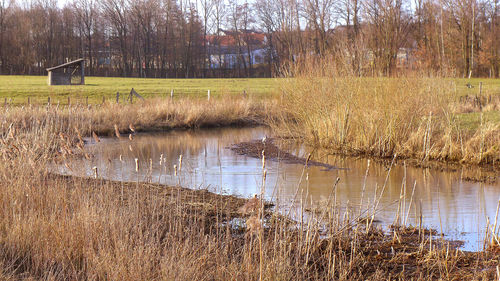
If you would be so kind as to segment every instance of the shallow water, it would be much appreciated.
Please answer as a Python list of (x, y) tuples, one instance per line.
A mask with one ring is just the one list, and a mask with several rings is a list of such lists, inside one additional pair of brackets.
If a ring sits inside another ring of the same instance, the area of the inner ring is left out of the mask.
[[(465, 241), (464, 250), (481, 250), (487, 217), (494, 220), (500, 193), (500, 185), (460, 181), (460, 174), (400, 166), (394, 166), (388, 174), (388, 167), (372, 161), (365, 181), (368, 160), (333, 156), (316, 152), (314, 160), (349, 169), (325, 171), (323, 167), (310, 167), (305, 170), (303, 165), (270, 161), (266, 163), (267, 177), (263, 187), (262, 159), (239, 155), (227, 148), (233, 144), (261, 138), (270, 132), (264, 128), (228, 128), (193, 131), (174, 131), (166, 133), (144, 134), (135, 135), (133, 140), (112, 138), (96, 143), (89, 139), (86, 149), (95, 156), (90, 160), (76, 160), (60, 168), (63, 173), (84, 176), (94, 176), (93, 167), (97, 167), (98, 176), (107, 179), (129, 181), (150, 181), (165, 184), (177, 184), (192, 188), (205, 188), (218, 193), (250, 197), (261, 192), (264, 187), (266, 199), (275, 201), (278, 197), (278, 208), (282, 210), (290, 209), (297, 215), (298, 206), (313, 208), (325, 203), (331, 193), (336, 177), (340, 178), (336, 191), (337, 202), (345, 208), (356, 211), (371, 205), (375, 200), (375, 192), (381, 196), (376, 217), (384, 227), (393, 222), (398, 209), (402, 188), (406, 184), (405, 200), (409, 224), (417, 225), (417, 219), (422, 213), (424, 226), (433, 228), (444, 233), (448, 239), (457, 239)], [(304, 158), (311, 149), (297, 146), (288, 151)], [(294, 197), (296, 203), (294, 208), (289, 208)], [(182, 166), (179, 171), (179, 158), (182, 154)], [(136, 173), (136, 157), (139, 166)], [(174, 164), (178, 170), (176, 176)]]

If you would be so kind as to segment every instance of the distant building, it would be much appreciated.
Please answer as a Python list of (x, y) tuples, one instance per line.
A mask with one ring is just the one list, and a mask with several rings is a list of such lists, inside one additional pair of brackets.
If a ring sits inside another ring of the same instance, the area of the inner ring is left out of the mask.
[(85, 59), (79, 59), (69, 62), (53, 67), (45, 69), (48, 71), (48, 85), (84, 85), (85, 78), (84, 69)]
[(210, 64), (211, 68), (218, 68), (233, 69), (248, 63), (255, 65), (264, 64), (267, 50), (265, 48), (267, 41), (265, 34), (251, 30), (236, 31), (223, 31), (224, 35), (210, 35), (206, 37), (206, 42), (210, 59)]

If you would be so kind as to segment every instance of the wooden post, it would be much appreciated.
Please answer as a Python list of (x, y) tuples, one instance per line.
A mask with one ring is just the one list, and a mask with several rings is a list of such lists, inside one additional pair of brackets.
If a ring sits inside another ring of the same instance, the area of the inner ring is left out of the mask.
[(173, 100), (174, 92), (174, 91), (172, 88), (170, 94), (170, 99)]
[(8, 106), (7, 105), (7, 98), (4, 98), (4, 107)]
[(210, 101), (210, 90), (208, 90), (207, 95), (207, 100)]
[(71, 104), (70, 97), (67, 98), (68, 102), (68, 106), (72, 105)]
[(130, 93), (130, 98), (132, 102), (132, 97), (135, 96), (139, 99), (143, 101), (144, 101), (144, 98), (140, 95), (132, 88), (131, 92)]
[(479, 85), (479, 98), (478, 100), (480, 111), (482, 111), (482, 82), (480, 82)]
[(30, 97), (28, 97), (28, 99), (27, 104), (30, 105)]
[(80, 80), (81, 85), (84, 85), (85, 83), (85, 70), (84, 72), (85, 65), (85, 61), (81, 61), (80, 65), (81, 69), (81, 82)]
[(116, 103), (119, 104), (119, 98), (120, 94), (118, 91), (116, 94)]
[(103, 95), (102, 97), (102, 102), (103, 106), (105, 102), (105, 97)]
[(51, 102), (51, 98), (49, 97), (48, 96), (48, 101), (47, 105), (50, 106)]
[(86, 96), (86, 106), (88, 106), (89, 105), (88, 100), (88, 96)]

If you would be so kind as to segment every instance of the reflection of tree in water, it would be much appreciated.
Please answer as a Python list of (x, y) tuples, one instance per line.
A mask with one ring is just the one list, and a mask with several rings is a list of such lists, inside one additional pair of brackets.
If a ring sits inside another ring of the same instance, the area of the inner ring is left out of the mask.
[(189, 130), (183, 131), (172, 131), (167, 133), (136, 135), (133, 141), (125, 140), (113, 141), (113, 144), (105, 143), (98, 147), (96, 153), (99, 153), (101, 157), (112, 159), (118, 158), (121, 155), (126, 158), (137, 158), (141, 161), (148, 161), (151, 157), (154, 161), (159, 160), (161, 153), (168, 163), (175, 161), (181, 153), (186, 156), (204, 153), (207, 146), (212, 147), (219, 145), (218, 149), (223, 149), (235, 142), (252, 139), (255, 135), (264, 131), (266, 129), (259, 129), (251, 130), (234, 128), (236, 129), (219, 129), (201, 130), (193, 131)]
[[(296, 205), (310, 207), (319, 206), (327, 202), (336, 178), (340, 178), (336, 194), (336, 203), (344, 209), (348, 206), (355, 212), (373, 205), (375, 199), (381, 197), (377, 218), (385, 223), (392, 223), (396, 214), (403, 184), (406, 183), (406, 208), (410, 207), (411, 193), (416, 180), (416, 185), (408, 218), (414, 225), (421, 210), (424, 217), (424, 224), (439, 229), (441, 223), (445, 233), (457, 230), (470, 233), (467, 239), (472, 235), (478, 236), (477, 227), (484, 227), (486, 215), (494, 218), (498, 196), (498, 186), (473, 183), (460, 181), (460, 174), (437, 170), (408, 167), (397, 165), (391, 168), (383, 196), (379, 197), (390, 167), (379, 162), (371, 161), (362, 203), (361, 198), (368, 161), (364, 159), (348, 158), (329, 154), (324, 151), (316, 150), (295, 144), (287, 144), (283, 149), (300, 157), (305, 157), (311, 152), (315, 160), (350, 169), (326, 171), (321, 167), (311, 167), (307, 168), (308, 181), (305, 176), (300, 180), (304, 166), (269, 162), (266, 187), (271, 195), (277, 187), (276, 193), (284, 201), (297, 195)], [(148, 180), (149, 158), (153, 160), (154, 180), (158, 180), (158, 175), (162, 174), (167, 181), (177, 183), (178, 178), (174, 176), (173, 165), (178, 163), (179, 155), (183, 153), (183, 172), (180, 177), (185, 185), (199, 187), (199, 183), (215, 186), (219, 185), (223, 176), (225, 185), (237, 194), (252, 194), (260, 190), (261, 166), (259, 160), (242, 158), (225, 149), (233, 144), (261, 138), (267, 133), (265, 129), (219, 129), (192, 131), (173, 131), (168, 133), (148, 135), (136, 135), (131, 142), (128, 138), (116, 139), (105, 139), (94, 147), (96, 158), (80, 164), (79, 170), (85, 170), (90, 177), (93, 166), (97, 166), (103, 177), (108, 170), (110, 177), (127, 181)], [(140, 176), (135, 173), (135, 157), (140, 160)], [(165, 161), (160, 169), (159, 162), (162, 153)], [(121, 154), (124, 162), (118, 161)]]
[[(390, 172), (380, 203), (378, 217), (386, 222), (392, 222), (397, 211), (398, 203), (405, 183), (406, 191), (404, 198), (407, 207), (412, 206), (408, 216), (409, 222), (415, 224), (418, 220), (418, 216), (422, 213), (426, 224), (438, 228), (442, 227), (445, 232), (460, 230), (471, 233), (477, 230), (477, 225), (484, 226), (486, 215), (494, 215), (497, 201), (491, 199), (490, 195), (495, 192), (495, 186), (463, 181), (460, 180), (460, 172), (440, 171), (442, 170), (417, 168), (407, 165), (406, 169), (401, 163), (390, 168), (388, 164), (371, 161), (362, 203), (361, 198), (368, 161), (363, 159), (348, 158), (336, 155), (332, 155), (325, 151), (309, 148), (296, 144), (284, 143), (281, 147), (298, 156), (305, 157), (308, 153), (312, 153), (312, 159), (333, 165), (350, 168), (348, 171), (332, 171), (327, 174), (323, 171), (312, 167), (308, 170), (309, 182), (300, 185), (304, 195), (303, 202), (315, 202), (321, 204), (326, 198), (337, 176), (341, 179), (336, 193), (337, 203), (344, 207), (348, 205), (356, 209), (361, 205), (362, 209), (367, 208), (369, 203), (373, 205), (374, 200), (379, 197), (388, 173)], [(291, 173), (290, 168), (285, 168), (286, 172)], [(414, 184), (415, 188), (412, 198)]]

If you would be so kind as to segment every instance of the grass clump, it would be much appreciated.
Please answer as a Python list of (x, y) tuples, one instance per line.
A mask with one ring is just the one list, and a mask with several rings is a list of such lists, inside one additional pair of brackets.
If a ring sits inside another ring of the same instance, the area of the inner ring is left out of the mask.
[(446, 79), (417, 77), (403, 78), (362, 78), (330, 74), (337, 73), (334, 62), (322, 60), (313, 65), (310, 61), (290, 73), (292, 77), (282, 83), (282, 107), (284, 111), (282, 122), (275, 124), (275, 128), (285, 134), (301, 139), (310, 144), (328, 148), (339, 153), (389, 158), (396, 154), (401, 158), (489, 165), (500, 168), (500, 124), (497, 120), (498, 110), (495, 97), (490, 99), (490, 103), (480, 107), (480, 122), (469, 122), (464, 127), (464, 120), (474, 117), (470, 115), (465, 116), (463, 111), (458, 110), (460, 102), (452, 82)]

